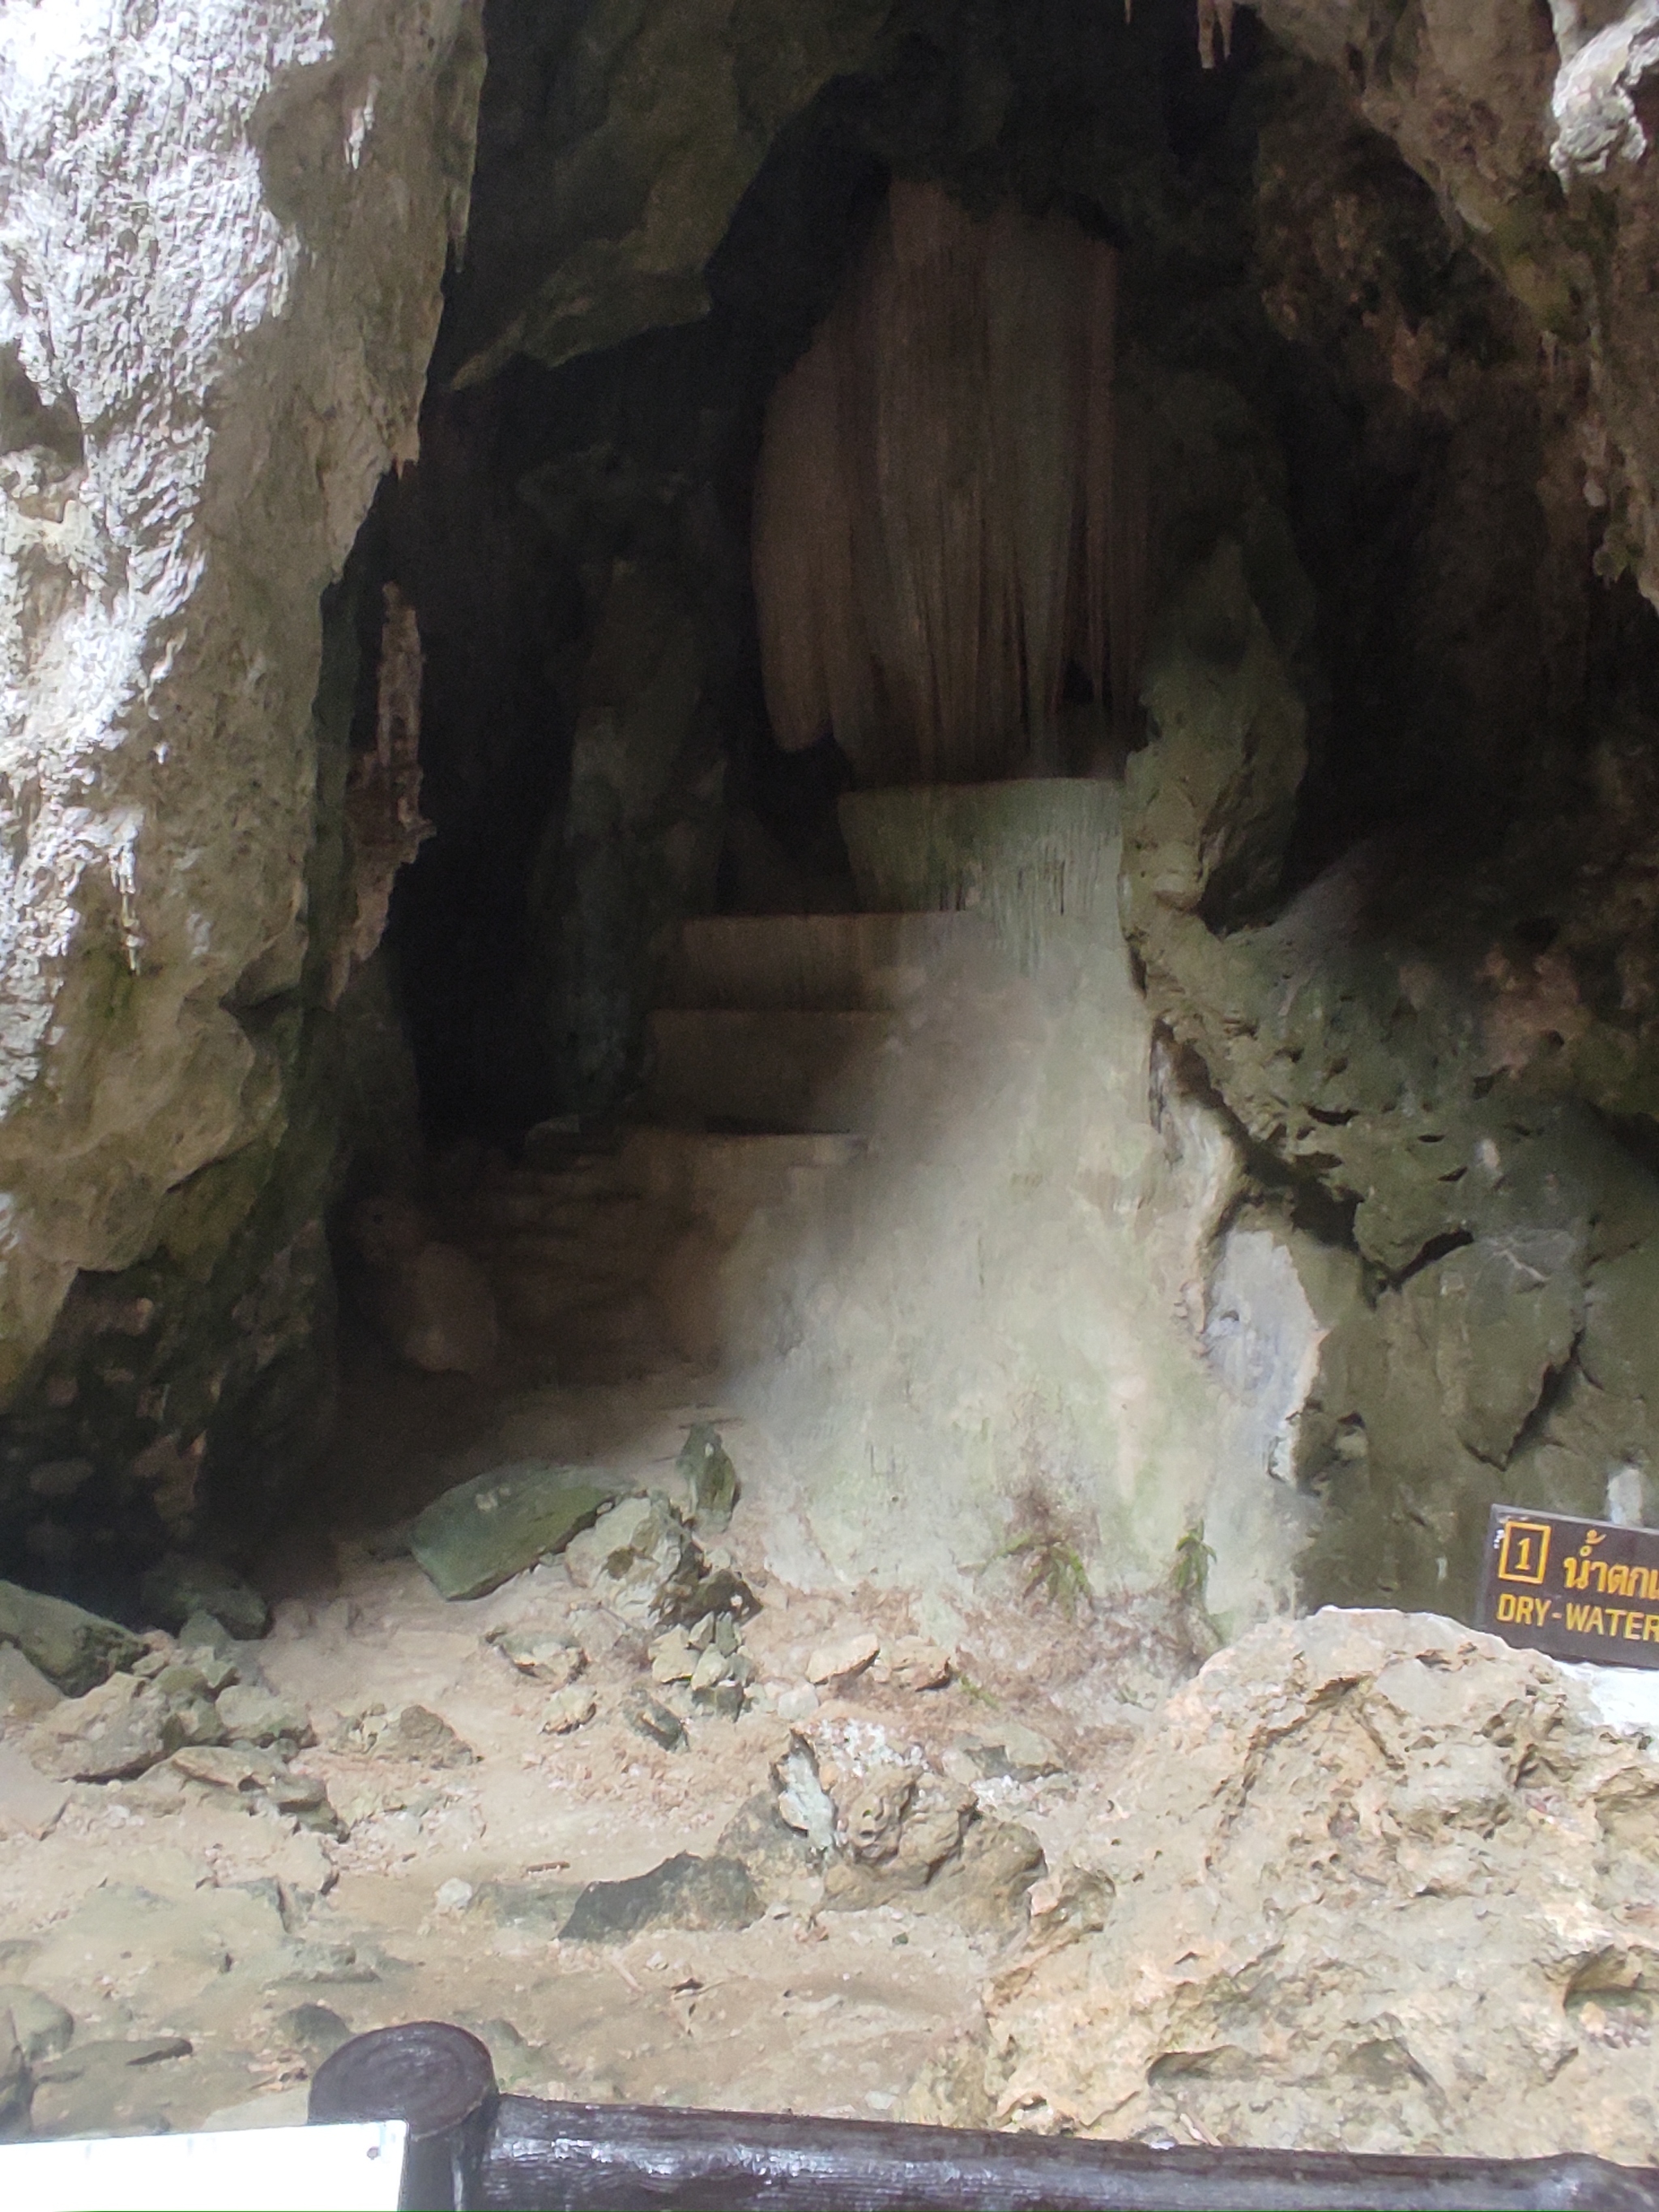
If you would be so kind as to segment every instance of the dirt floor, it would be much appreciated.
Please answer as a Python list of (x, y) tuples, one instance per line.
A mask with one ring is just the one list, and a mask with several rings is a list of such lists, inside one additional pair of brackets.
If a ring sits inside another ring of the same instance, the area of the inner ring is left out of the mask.
[[(406, 1517), (443, 1488), (508, 1461), (536, 1456), (598, 1465), (619, 1493), (657, 1492), (690, 1508), (675, 1460), (694, 1421), (714, 1421), (741, 1470), (743, 1428), (686, 1373), (636, 1385), (484, 1392), (459, 1379), (404, 1375), (366, 1353), (353, 1364), (338, 1444), (305, 1513), (259, 1570), (275, 1616), (270, 1634), (219, 1661), (290, 1715), (264, 1754), (185, 1749), (126, 1780), (52, 1782), (27, 1759), (41, 1723), (8, 1723), (0, 1766), (0, 1985), (33, 2060), (33, 2131), (46, 2136), (299, 2120), (310, 2074), (347, 2033), (421, 2017), (457, 2021), (486, 2037), (504, 2087), (534, 2094), (867, 2116), (892, 2111), (927, 2060), (971, 2016), (988, 1968), (1028, 1923), (1030, 1889), (1101, 1806), (1164, 1692), (1194, 1661), (1157, 1609), (1065, 1605), (1025, 1556), (997, 1564), (948, 1654), (891, 1595), (787, 1589), (767, 1575), (746, 1498), (706, 1559), (745, 1580), (759, 1606), (740, 1626), (746, 1710), (729, 1718), (676, 1680), (638, 1593), (612, 1587), (597, 1536), (472, 1601), (445, 1601), (405, 1549)], [(702, 1862), (629, 1893), (584, 1890), (645, 1875), (685, 1853)], [(841, 1842), (828, 1861), (811, 1846), (814, 1803)]]

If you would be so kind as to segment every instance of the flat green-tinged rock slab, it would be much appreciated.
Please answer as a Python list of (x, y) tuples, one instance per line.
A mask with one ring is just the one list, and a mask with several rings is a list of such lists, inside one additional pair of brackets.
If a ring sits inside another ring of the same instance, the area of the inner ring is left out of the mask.
[(410, 1533), (410, 1552), (442, 1595), (451, 1600), (480, 1596), (562, 1547), (615, 1496), (615, 1486), (602, 1470), (532, 1462), (507, 1464), (446, 1492), (420, 1515)]
[(760, 1916), (763, 1903), (741, 1860), (725, 1856), (702, 1857), (682, 1852), (637, 1877), (613, 1882), (594, 1881), (583, 1887), (562, 1931), (563, 1941), (593, 1942), (621, 1942), (657, 1927), (702, 1930), (745, 1928)]
[(146, 1650), (140, 1639), (118, 1625), (88, 1612), (68, 1601), (33, 1592), (9, 1582), (0, 1582), (0, 1642), (17, 1646), (34, 1668), (66, 1696), (77, 1697), (105, 1680), (114, 1671), (133, 1666)]

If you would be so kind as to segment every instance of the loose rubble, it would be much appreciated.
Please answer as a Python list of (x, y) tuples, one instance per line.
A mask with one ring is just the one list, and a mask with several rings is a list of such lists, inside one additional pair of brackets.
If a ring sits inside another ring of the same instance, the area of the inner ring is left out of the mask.
[(1174, 1638), (1129, 1619), (975, 1616), (964, 1649), (929, 1636), (899, 1597), (792, 1590), (754, 1564), (739, 1499), (716, 1545), (690, 1471), (670, 1458), (662, 1487), (609, 1486), (587, 1522), (471, 1597), (446, 1597), (428, 1566), (389, 1540), (345, 1550), (332, 1594), (278, 1602), (263, 1641), (237, 1639), (201, 1607), (143, 1638), (45, 1615), (60, 1671), (104, 1671), (67, 1696), (16, 1641), (0, 1644), (0, 2132), (251, 2124), (303, 2117), (304, 2081), (348, 2034), (404, 2017), (450, 2016), (485, 2036), (504, 2084), (531, 2094), (779, 2108), (810, 2096), (817, 2109), (1170, 2139), (1486, 2149), (1516, 2146), (1510, 2104), (1524, 2107), (1523, 2143), (1639, 2156), (1651, 2054), (1659, 1769), (1636, 1735), (1599, 1731), (1578, 1687), (1551, 1664), (1424, 1617), (1333, 1613), (1257, 1632), (1180, 1688)]
[[(573, 1462), (508, 1460), (449, 1489), (408, 1533), (362, 1544), (343, 1565), (342, 1595), (326, 1608), (250, 1595), (237, 1620), (270, 1626), (263, 1641), (233, 1636), (204, 1600), (236, 1610), (212, 1575), (175, 1562), (167, 1611), (179, 1628), (139, 1637), (68, 1610), (53, 1660), (80, 1687), (65, 1696), (15, 1644), (0, 1643), (0, 1966), (9, 1962), (15, 2045), (0, 2052), (1, 2127), (71, 2133), (98, 2107), (118, 2128), (244, 2124), (302, 2115), (296, 2088), (345, 2035), (386, 2021), (436, 2012), (486, 2032), (504, 2081), (541, 2093), (786, 2105), (805, 2053), (822, 2103), (848, 2112), (888, 2111), (994, 1954), (1024, 1921), (1024, 1892), (1046, 1863), (1039, 1838), (976, 1789), (945, 1773), (967, 1730), (988, 1726), (986, 1692), (954, 1691), (954, 1656), (886, 1599), (855, 1615), (769, 1582), (714, 1540), (741, 1526), (736, 1472), (717, 1427), (691, 1423), (668, 1486), (628, 1492), (604, 1469), (570, 1528)], [(630, 2071), (641, 2008), (669, 2033), (655, 2076)], [(733, 2087), (726, 1987), (743, 1990), (747, 2089)], [(50, 1836), (56, 1894), (30, 1905), (39, 1842)]]

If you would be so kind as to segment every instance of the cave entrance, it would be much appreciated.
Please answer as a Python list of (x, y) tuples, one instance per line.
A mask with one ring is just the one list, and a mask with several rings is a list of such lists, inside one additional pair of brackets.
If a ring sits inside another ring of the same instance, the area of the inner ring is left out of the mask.
[[(930, 36), (906, 35), (863, 73), (835, 80), (777, 137), (707, 269), (708, 314), (550, 366), (493, 349), (503, 264), (523, 283), (524, 242), (481, 163), (471, 250), (441, 339), (419, 467), (391, 488), (370, 527), (374, 561), (418, 610), (426, 660), (422, 805), (437, 830), (397, 886), (390, 940), (430, 1138), (509, 1143), (549, 1119), (605, 1123), (638, 1102), (652, 1058), (649, 1013), (672, 984), (675, 927), (696, 915), (847, 910), (859, 900), (836, 805), (848, 787), (1085, 771), (1114, 738), (1088, 719), (1107, 678), (1106, 629), (1146, 603), (1146, 581), (1106, 562), (1136, 538), (1129, 520), (1111, 530), (1114, 360), (1155, 379), (1181, 318), (1243, 276), (1252, 136), (1242, 104), (1257, 41), (1245, 23), (1229, 64), (1206, 73), (1182, 9), (1156, 9), (1137, 27), (1055, 0), (1036, 10), (975, 9)], [(863, 650), (842, 651), (837, 715), (811, 696), (802, 616), (831, 583), (803, 554), (822, 536), (821, 492), (862, 501), (860, 545), (842, 544), (848, 585), (865, 592)], [(872, 409), (879, 353), (886, 413), (816, 486), (799, 462), (823, 442), (822, 369), (866, 365), (849, 405)], [(927, 211), (956, 227), (932, 241), (933, 294), (906, 272), (882, 296), (908, 305), (909, 327), (835, 343), (837, 325), (883, 311), (872, 263), (921, 246)], [(1001, 544), (986, 550), (984, 574), (946, 574), (942, 556), (975, 532), (944, 517), (962, 489), (1000, 503)], [(877, 464), (891, 471), (895, 437), (912, 448), (915, 494), (872, 542)], [(920, 589), (921, 635), (867, 618)], [(910, 748), (878, 757), (872, 684)], [(1118, 744), (1134, 714), (1130, 643), (1119, 651)], [(914, 380), (908, 428), (892, 372), (907, 360)], [(1232, 354), (1230, 333), (1217, 326), (1190, 353)], [(964, 276), (975, 295), (972, 343), (962, 346)], [(918, 748), (955, 748), (933, 776)], [(963, 359), (949, 396), (940, 371)]]
[[(953, 1573), (1031, 1534), (1145, 1585), (1206, 1525), (1245, 1611), (1284, 1601), (1328, 1498), (1364, 1506), (1329, 1570), (1334, 1594), (1374, 1589), (1375, 1518), (1458, 1453), (1460, 1502), (1413, 1516), (1377, 1588), (1423, 1594), (1484, 1510), (1486, 1441), (1419, 1437), (1359, 1352), (1320, 1400), (1319, 1345), (1381, 1323), (1419, 1272), (1456, 1261), (1492, 1085), (1409, 1041), (1395, 976), (1453, 946), (1480, 989), (1548, 956), (1571, 892), (1528, 857), (1557, 810), (1581, 806), (1597, 734), (1652, 690), (1651, 623), (1628, 581), (1601, 591), (1547, 346), (1333, 78), (1277, 51), (1249, 15), (1206, 68), (1189, 6), (964, 0), (878, 44), (776, 130), (690, 290), (611, 278), (546, 312), (531, 155), (538, 98), (514, 37), (496, 39), (467, 262), (453, 281), (415, 467), (386, 486), (347, 581), (373, 664), (393, 604), (419, 624), (423, 843), (393, 888), (387, 942), (361, 989), (386, 1111), (366, 1118), (351, 1196), (434, 1209), (442, 1245), (483, 1272), (525, 1378), (741, 1401), (793, 1472), (814, 1542), (845, 1570)], [(1373, 1102), (1346, 1103), (1369, 1054), (1335, 1033), (1358, 1002), (1415, 1073), (1403, 1091), (1445, 1152), (1433, 1204), (1358, 1234)], [(348, 1233), (346, 1276), (408, 1348), (419, 1224), (409, 1213)], [(1328, 1033), (1292, 1037), (1261, 1083), (1254, 1045), (1314, 956), (1331, 955)], [(928, 1554), (915, 1502), (941, 1484), (961, 1522)], [(1543, 1433), (1522, 1407), (1504, 1450)]]

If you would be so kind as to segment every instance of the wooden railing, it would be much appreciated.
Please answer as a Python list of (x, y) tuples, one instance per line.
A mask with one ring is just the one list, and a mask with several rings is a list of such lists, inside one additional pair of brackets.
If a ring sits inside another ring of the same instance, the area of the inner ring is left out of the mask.
[(319, 2069), (311, 2089), (312, 2122), (405, 2119), (410, 2128), (402, 2203), (428, 2212), (502, 2207), (519, 2212), (1553, 2212), (1554, 2208), (1594, 2208), (1594, 2212), (1659, 2212), (1659, 2167), (1626, 2168), (1589, 2155), (1498, 2160), (1147, 2145), (805, 2117), (554, 2102), (499, 2094), (488, 2049), (461, 2028), (428, 2021), (380, 2030), (343, 2045)]

